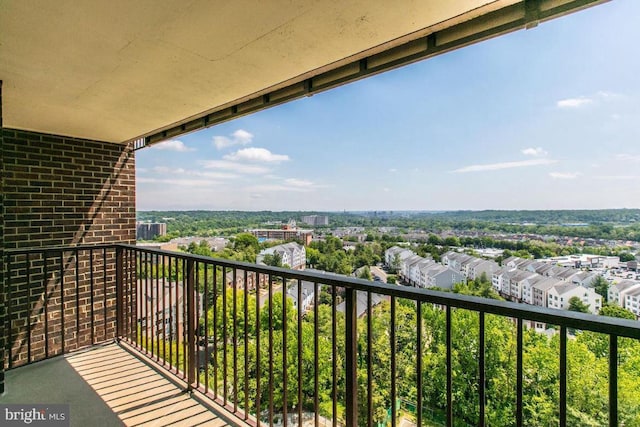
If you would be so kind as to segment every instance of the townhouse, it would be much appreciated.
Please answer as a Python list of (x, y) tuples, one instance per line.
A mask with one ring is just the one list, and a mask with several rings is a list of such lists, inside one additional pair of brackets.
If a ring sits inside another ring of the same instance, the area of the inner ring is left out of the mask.
[(256, 262), (259, 264), (263, 263), (264, 257), (268, 254), (273, 255), (278, 254), (281, 258), (282, 266), (289, 266), (291, 269), (302, 270), (306, 267), (306, 250), (304, 246), (295, 242), (287, 243), (271, 247), (263, 250), (258, 254)]
[(569, 308), (569, 300), (573, 297), (578, 297), (583, 303), (588, 305), (589, 309), (592, 314), (597, 314), (602, 306), (602, 297), (593, 290), (570, 282), (566, 282), (556, 285), (548, 290), (547, 305), (550, 308), (565, 309), (565, 310)]
[(640, 281), (632, 280), (623, 280), (619, 282), (614, 284), (609, 287), (608, 294), (608, 301), (611, 303), (615, 303), (621, 307), (629, 309), (626, 306), (627, 301), (626, 297), (630, 292), (634, 292), (640, 288)]

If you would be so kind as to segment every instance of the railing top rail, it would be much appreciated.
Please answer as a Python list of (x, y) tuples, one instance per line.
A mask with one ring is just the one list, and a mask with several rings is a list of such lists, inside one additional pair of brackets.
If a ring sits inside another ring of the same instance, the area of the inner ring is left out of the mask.
[(53, 246), (42, 247), (22, 248), (5, 249), (4, 252), (5, 256), (12, 256), (37, 253), (50, 253), (69, 252), (77, 250), (91, 250), (116, 248), (116, 244), (108, 243), (110, 244), (89, 244), (75, 245)]

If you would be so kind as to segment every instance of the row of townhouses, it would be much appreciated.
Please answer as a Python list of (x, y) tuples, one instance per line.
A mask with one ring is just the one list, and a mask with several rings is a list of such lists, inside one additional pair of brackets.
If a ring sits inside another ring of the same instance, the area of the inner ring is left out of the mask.
[(593, 290), (593, 284), (597, 274), (568, 267), (564, 267), (540, 261), (524, 259), (513, 256), (503, 260), (503, 266), (492, 274), (492, 284), (494, 289), (504, 297), (516, 301), (539, 306), (560, 309), (569, 309), (569, 299), (576, 297), (589, 306), (590, 312), (597, 314), (602, 306), (602, 297)]
[(387, 266), (398, 268), (398, 274), (402, 280), (414, 286), (422, 288), (431, 288), (452, 289), (453, 285), (464, 281), (464, 277), (461, 272), (447, 266), (435, 262), (433, 259), (420, 257), (410, 250), (395, 246), (385, 250), (385, 262)]
[[(467, 254), (450, 251), (442, 255), (442, 265), (431, 259), (420, 257), (410, 250), (394, 246), (385, 252), (385, 265), (398, 268), (400, 278), (414, 286), (426, 288), (437, 287), (450, 290), (454, 284), (479, 278), (483, 276), (490, 280), (494, 289), (505, 298), (518, 302), (559, 309), (569, 309), (569, 299), (576, 297), (589, 306), (590, 312), (597, 314), (602, 306), (602, 297), (595, 292), (592, 285), (597, 275), (593, 273), (543, 262), (512, 257), (505, 259), (501, 268), (496, 262), (475, 257)], [(619, 296), (609, 299), (623, 306), (636, 307), (636, 313), (640, 308), (640, 281), (637, 286), (628, 286), (618, 291), (620, 284), (612, 286), (610, 292), (618, 292)]]
[(257, 256), (256, 262), (259, 264), (263, 263), (264, 256), (268, 254), (272, 255), (277, 254), (281, 257), (282, 266), (288, 266), (292, 269), (303, 270), (306, 265), (306, 250), (304, 246), (295, 242), (290, 242), (268, 248), (261, 251)]
[(640, 281), (636, 280), (623, 280), (610, 286), (608, 292), (608, 298), (609, 302), (615, 302), (621, 307), (625, 308), (634, 313), (637, 319), (640, 319)]

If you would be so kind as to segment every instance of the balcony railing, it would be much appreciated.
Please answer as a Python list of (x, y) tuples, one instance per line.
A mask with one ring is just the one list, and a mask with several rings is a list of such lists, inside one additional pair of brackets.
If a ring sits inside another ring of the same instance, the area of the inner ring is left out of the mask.
[[(554, 423), (563, 426), (578, 422), (581, 416), (613, 426), (635, 417), (620, 390), (619, 376), (638, 378), (627, 349), (640, 341), (640, 323), (632, 321), (360, 280), (337, 275), (298, 271), (122, 245), (6, 251), (9, 369), (113, 339), (125, 341), (188, 384), (188, 389), (212, 399), (252, 425), (300, 424), (300, 420), (312, 420), (315, 425), (371, 425), (385, 423), (395, 426), (401, 415), (413, 418), (417, 425), (537, 425), (534, 400), (546, 397)], [(589, 334), (586, 342), (597, 350), (597, 359), (574, 357), (572, 350), (586, 341), (577, 331)], [(583, 405), (600, 405), (598, 416), (579, 414)], [(545, 334), (534, 331), (533, 325), (553, 326)], [(594, 376), (592, 384), (579, 380), (600, 369)], [(553, 366), (543, 376), (542, 364)], [(599, 396), (600, 388), (606, 389), (604, 400)]]

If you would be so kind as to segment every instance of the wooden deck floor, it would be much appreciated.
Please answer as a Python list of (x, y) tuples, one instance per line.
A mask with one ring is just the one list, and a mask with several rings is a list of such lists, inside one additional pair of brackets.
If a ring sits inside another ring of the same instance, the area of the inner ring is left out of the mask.
[[(194, 398), (178, 384), (144, 361), (143, 357), (114, 343), (95, 347), (88, 350), (18, 368), (8, 372), (8, 393), (0, 399), (0, 403), (69, 403), (71, 411), (71, 426), (86, 426), (87, 419), (81, 407), (89, 404), (87, 400), (99, 398), (104, 402), (91, 403), (97, 407), (106, 405), (105, 411), (114, 413), (105, 417), (110, 425), (143, 426), (243, 426), (247, 425), (213, 404), (204, 404), (207, 400)], [(39, 381), (45, 374), (49, 379), (59, 374), (64, 377), (49, 381)], [(24, 393), (28, 387), (33, 393)], [(76, 373), (80, 377), (70, 380)], [(12, 388), (16, 392), (12, 400)]]

